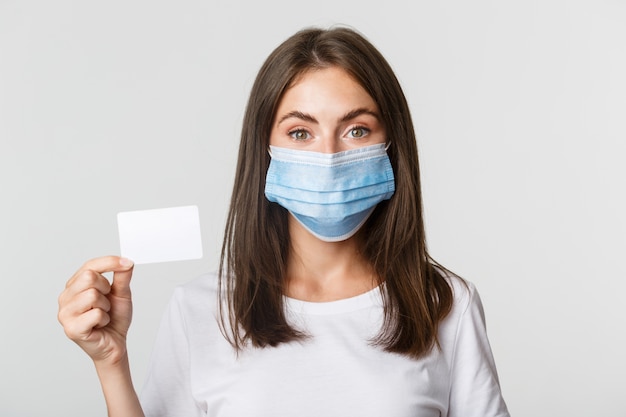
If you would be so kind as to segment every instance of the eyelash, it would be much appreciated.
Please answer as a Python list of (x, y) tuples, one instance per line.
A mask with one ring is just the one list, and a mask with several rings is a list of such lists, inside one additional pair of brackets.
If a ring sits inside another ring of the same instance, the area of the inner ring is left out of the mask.
[(360, 130), (364, 132), (362, 134), (361, 136), (353, 137), (351, 138), (356, 139), (360, 139), (366, 137), (370, 132), (371, 134), (371, 130), (364, 126), (358, 125), (351, 127), (348, 132), (350, 133), (348, 134), (352, 134), (352, 132), (356, 130)]
[[(308, 140), (311, 136), (311, 135), (306, 129), (298, 128), (288, 132), (288, 135), (293, 139), (297, 141), (303, 141)], [(295, 136), (299, 133), (303, 133), (307, 134), (307, 138), (303, 139), (298, 138)]]
[[(297, 141), (304, 141), (310, 139), (311, 135), (306, 129), (298, 128), (288, 132), (288, 135)], [(356, 125), (348, 129), (348, 135), (352, 134), (355, 130), (359, 130), (363, 131), (362, 136), (350, 137), (353, 139), (360, 139), (366, 137), (371, 131), (370, 129), (364, 126)], [(308, 136), (305, 138), (299, 138), (295, 136), (301, 133), (304, 133)]]

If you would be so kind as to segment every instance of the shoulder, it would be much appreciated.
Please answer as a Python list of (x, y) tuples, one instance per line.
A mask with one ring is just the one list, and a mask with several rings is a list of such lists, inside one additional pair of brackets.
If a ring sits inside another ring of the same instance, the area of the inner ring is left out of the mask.
[(474, 303), (480, 302), (480, 298), (477, 289), (473, 283), (447, 270), (437, 268), (437, 270), (450, 287), (453, 295), (453, 302), (450, 314), (461, 314)]
[(479, 294), (474, 284), (448, 272), (445, 276), (453, 290), (454, 299), (451, 311), (445, 319), (440, 323), (439, 338), (441, 350), (450, 368), (450, 379), (451, 383), (449, 416), (463, 415), (482, 416), (509, 416), (507, 409), (501, 394), (495, 363), (487, 334), (484, 311)]
[(199, 276), (194, 279), (175, 288), (171, 300), (171, 307), (178, 309), (184, 316), (196, 316), (200, 314), (213, 313), (216, 309), (218, 285), (218, 277), (216, 273), (207, 273)]
[(203, 274), (175, 288), (175, 294), (179, 294), (187, 296), (200, 295), (214, 295), (217, 293), (218, 283), (218, 277), (216, 273), (212, 272)]
[(476, 287), (473, 283), (450, 272), (440, 270), (440, 272), (451, 288), (453, 293), (453, 301), (450, 311), (440, 324), (440, 328), (439, 335), (441, 340), (450, 342), (454, 344), (456, 342), (460, 332), (465, 328), (485, 328), (485, 320), (483, 308), (479, 293)]

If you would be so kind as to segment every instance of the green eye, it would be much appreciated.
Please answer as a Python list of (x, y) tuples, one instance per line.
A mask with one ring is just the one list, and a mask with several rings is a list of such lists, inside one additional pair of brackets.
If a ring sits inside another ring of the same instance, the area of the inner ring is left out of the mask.
[(309, 137), (309, 135), (307, 131), (299, 129), (300, 130), (295, 130), (291, 132), (289, 132), (289, 134), (293, 139), (302, 141), (303, 140), (307, 140)]
[(369, 131), (369, 129), (362, 127), (355, 127), (350, 130), (350, 132), (349, 136), (353, 138), (361, 138), (367, 135)]

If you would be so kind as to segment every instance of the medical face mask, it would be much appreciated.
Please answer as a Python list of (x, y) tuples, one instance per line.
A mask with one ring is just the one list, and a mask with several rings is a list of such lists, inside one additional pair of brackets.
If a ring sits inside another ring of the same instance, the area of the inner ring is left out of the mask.
[(354, 235), (365, 222), (379, 202), (391, 198), (395, 190), (393, 171), (384, 143), (332, 154), (296, 150), (270, 146), (271, 161), (266, 178), (265, 196), (269, 201), (277, 203), (286, 209), (311, 233), (321, 240), (331, 242), (344, 240)]

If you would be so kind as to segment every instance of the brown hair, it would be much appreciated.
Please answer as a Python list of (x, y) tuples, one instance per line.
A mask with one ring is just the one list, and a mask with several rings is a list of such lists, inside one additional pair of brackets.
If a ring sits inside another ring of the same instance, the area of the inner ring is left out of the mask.
[(377, 104), (387, 136), (392, 144), (388, 151), (396, 181), (396, 192), (390, 200), (380, 203), (360, 232), (364, 242), (362, 250), (385, 285), (384, 313), (385, 319), (380, 333), (374, 342), (388, 351), (418, 357), (427, 353), (437, 343), (438, 323), (450, 312), (453, 296), (449, 283), (435, 267), (426, 250), (416, 140), (409, 109), (403, 92), (390, 66), (376, 48), (357, 32), (344, 28), (308, 29), (298, 32), (275, 49), (262, 66), (252, 88), (243, 123), (236, 175), (221, 255), (219, 278), (220, 293), (226, 297), (226, 306), (220, 305), (221, 324), (226, 336), (236, 349), (240, 350), (248, 343), (258, 347), (274, 346), (306, 337), (302, 332), (288, 324), (284, 310), (285, 267), (289, 249), (289, 237), (286, 210), (264, 198), (266, 172), (270, 162), (268, 152), (269, 138), (275, 113), (282, 96), (298, 76), (311, 69), (337, 66), (348, 72), (367, 91)]

